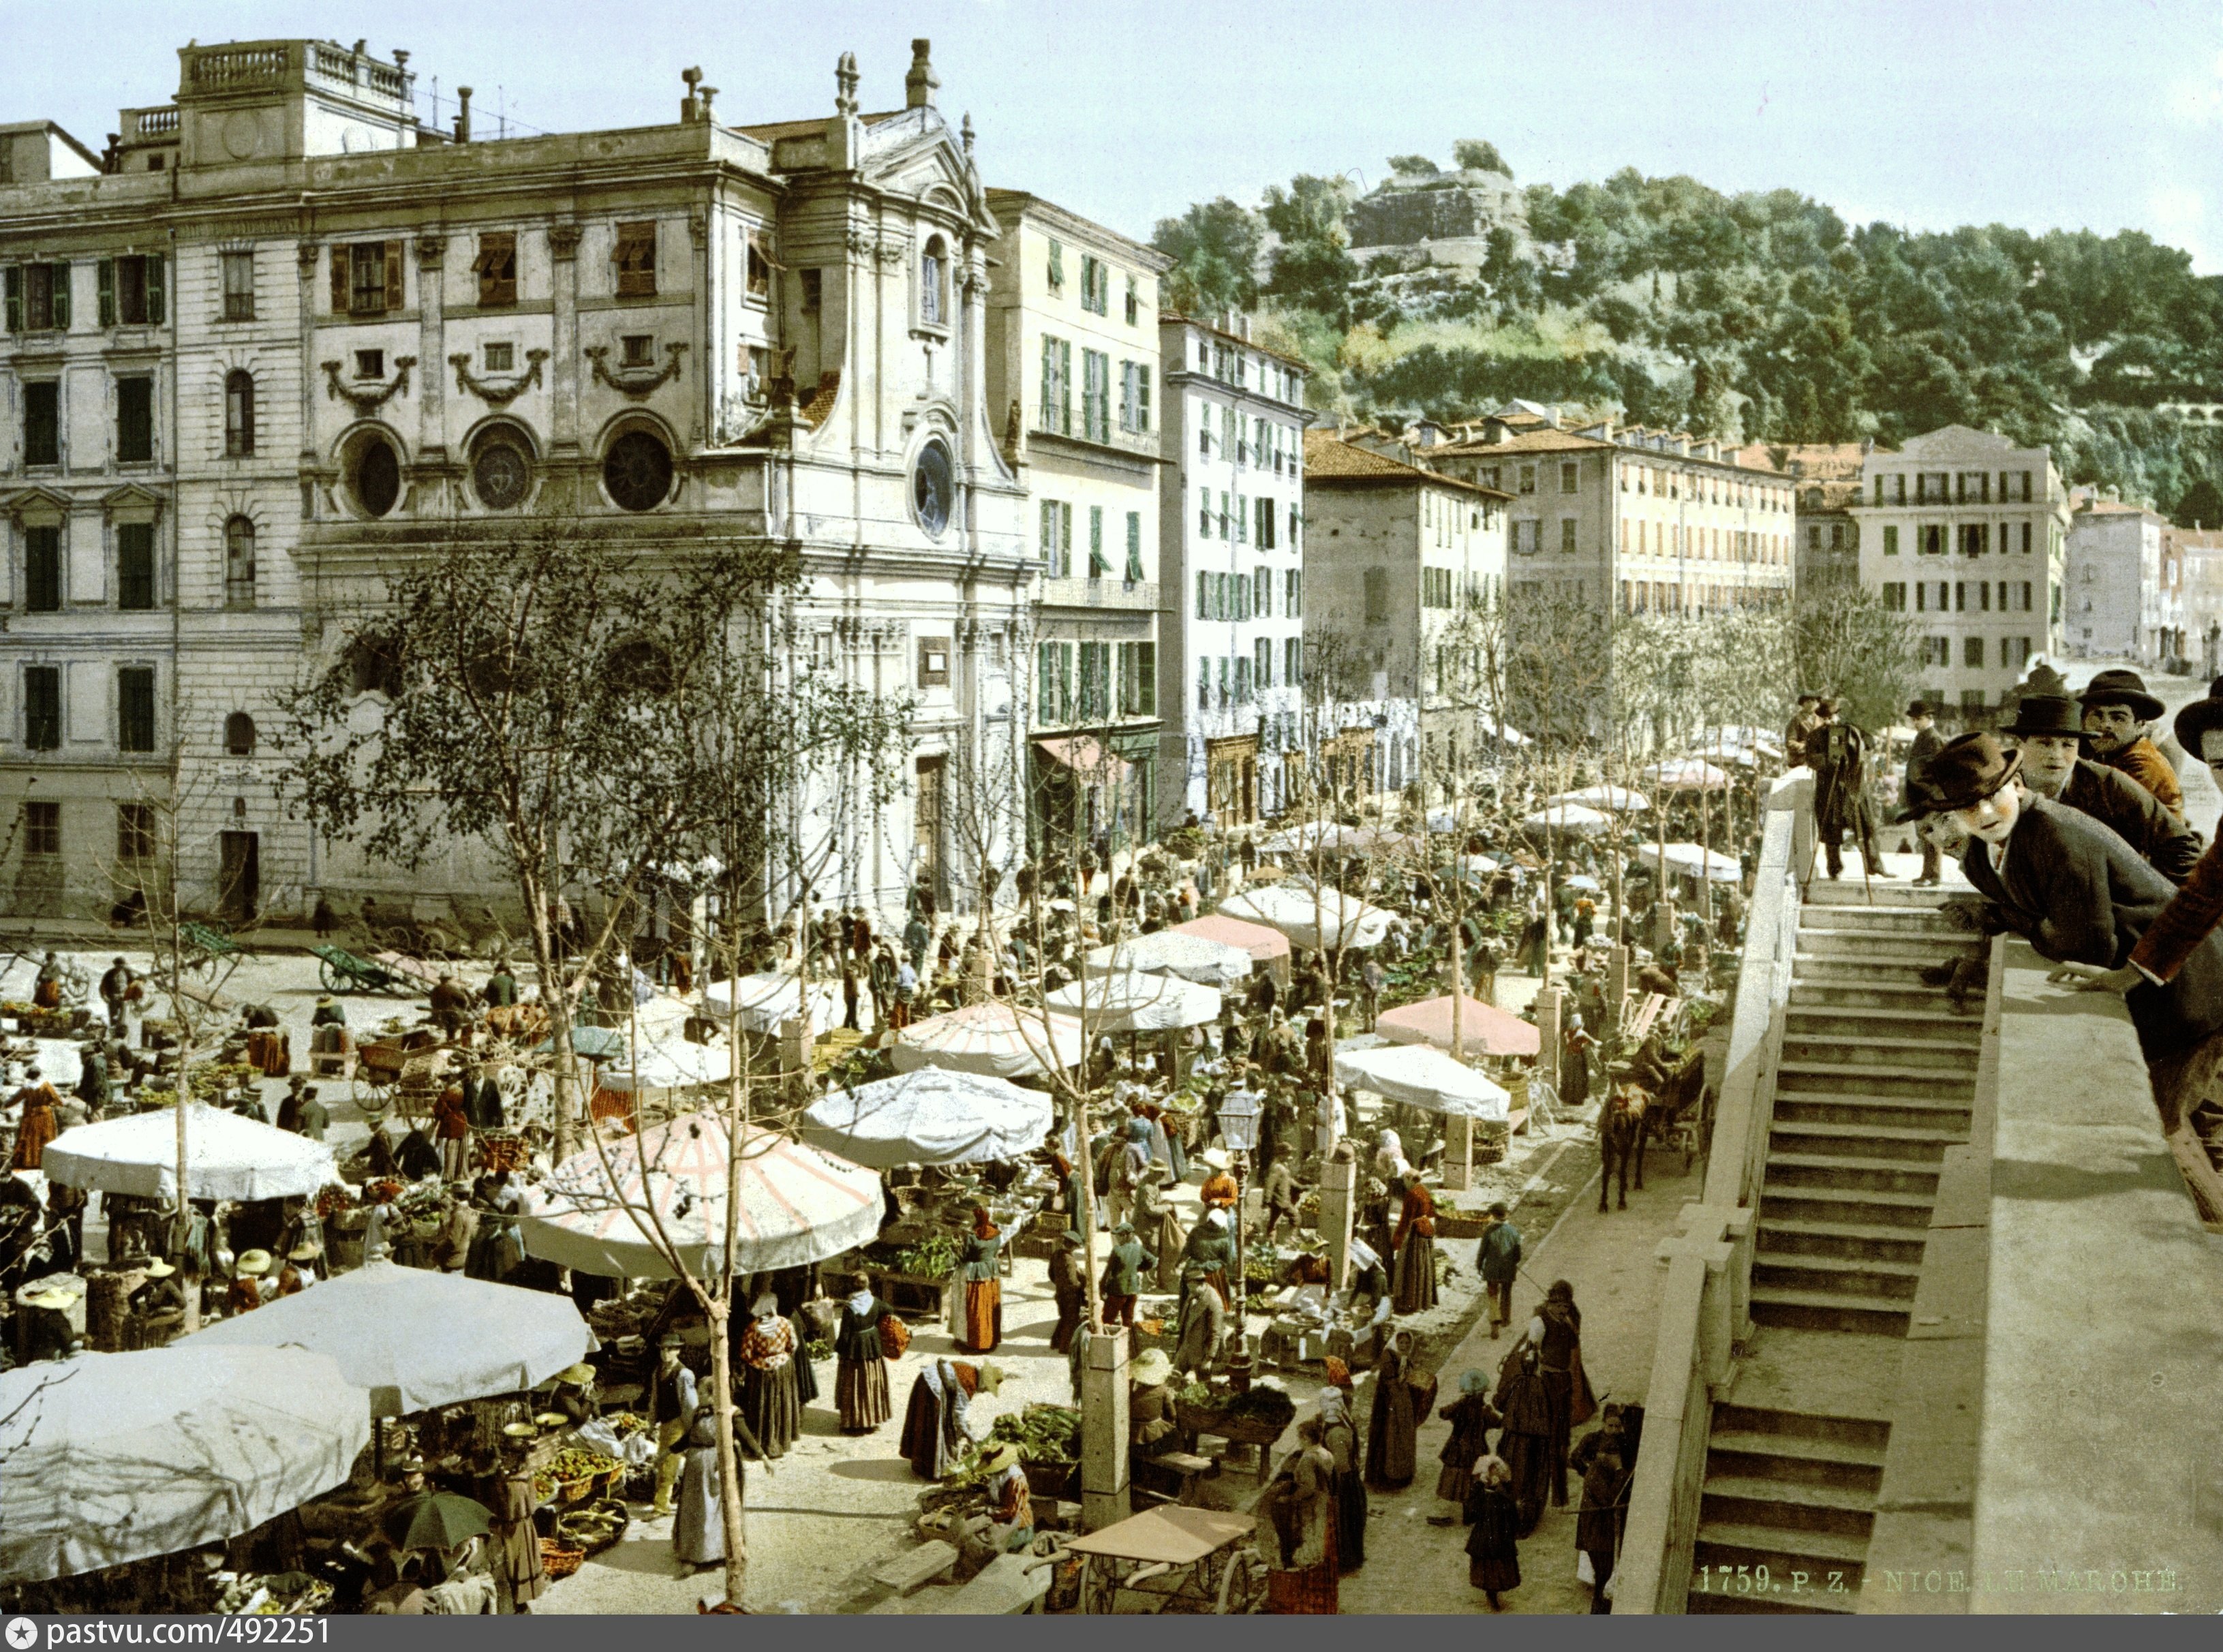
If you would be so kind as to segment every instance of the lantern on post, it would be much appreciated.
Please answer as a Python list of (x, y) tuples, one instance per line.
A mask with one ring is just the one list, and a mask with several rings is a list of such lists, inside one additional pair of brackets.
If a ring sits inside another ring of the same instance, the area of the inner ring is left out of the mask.
[(1235, 1285), (1237, 1338), (1241, 1340), (1243, 1321), (1240, 1316), (1247, 1308), (1247, 1256), (1244, 1220), (1248, 1157), (1258, 1145), (1263, 1117), (1262, 1100), (1256, 1092), (1242, 1089), (1231, 1092), (1221, 1100), (1217, 1115), (1222, 1139), (1233, 1157), (1238, 1195), (1236, 1205), (1236, 1276)]

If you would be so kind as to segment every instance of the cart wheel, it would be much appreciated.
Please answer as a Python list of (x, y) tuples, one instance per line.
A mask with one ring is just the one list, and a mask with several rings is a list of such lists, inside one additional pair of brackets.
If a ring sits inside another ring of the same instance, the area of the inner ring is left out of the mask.
[(319, 981), (327, 991), (335, 993), (349, 990), (350, 980), (329, 961), (319, 959)]

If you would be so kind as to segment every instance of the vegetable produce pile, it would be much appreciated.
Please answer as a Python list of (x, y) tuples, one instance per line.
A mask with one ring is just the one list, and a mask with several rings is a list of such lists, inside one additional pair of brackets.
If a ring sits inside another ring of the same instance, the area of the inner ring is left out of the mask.
[(617, 1469), (620, 1466), (616, 1460), (583, 1447), (572, 1446), (559, 1451), (542, 1471), (541, 1477), (555, 1483), (566, 1483)]
[(196, 1063), (188, 1069), (186, 1075), (188, 1096), (192, 1100), (207, 1102), (224, 1093), (243, 1088), (258, 1081), (261, 1076), (255, 1068), (246, 1063), (228, 1063), (211, 1061)]
[(834, 1357), (834, 1346), (830, 1339), (816, 1338), (804, 1345), (804, 1354), (806, 1359), (815, 1364), (831, 1359)]
[(623, 1504), (613, 1499), (603, 1499), (560, 1514), (556, 1523), (555, 1535), (559, 1543), (595, 1553), (614, 1542), (628, 1526), (630, 1516)]
[(989, 1477), (986, 1464), (987, 1457), (1005, 1443), (1017, 1445), (1022, 1463), (1069, 1466), (1078, 1461), (1080, 1444), (1080, 1413), (1074, 1409), (1037, 1403), (1029, 1405), (1021, 1414), (1000, 1416), (992, 1426), (987, 1439), (970, 1453), (964, 1468), (950, 1476), (941, 1489), (946, 1491), (960, 1491), (982, 1485)]
[(328, 1220), (337, 1215), (356, 1207), (357, 1201), (350, 1190), (342, 1184), (331, 1183), (322, 1189), (317, 1195), (316, 1210), (319, 1220)]
[(1269, 1243), (1260, 1243), (1245, 1248), (1244, 1279), (1250, 1284), (1273, 1284), (1278, 1282), (1283, 1263), (1276, 1248)]
[(1216, 1394), (1204, 1384), (1195, 1384), (1176, 1394), (1178, 1402), (1216, 1415), (1228, 1422), (1253, 1422), (1272, 1426), (1277, 1432), (1287, 1428), (1295, 1416), (1295, 1402), (1282, 1389), (1263, 1384), (1256, 1385), (1242, 1395)]
[(896, 1253), (891, 1264), (895, 1271), (920, 1277), (938, 1278), (946, 1277), (958, 1264), (960, 1254), (959, 1243), (948, 1235), (935, 1235)]

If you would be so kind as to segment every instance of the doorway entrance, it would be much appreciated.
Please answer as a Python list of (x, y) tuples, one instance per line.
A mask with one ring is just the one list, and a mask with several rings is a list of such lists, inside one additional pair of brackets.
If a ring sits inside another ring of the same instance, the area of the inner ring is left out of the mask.
[(220, 914), (226, 922), (236, 924), (252, 922), (257, 912), (259, 899), (259, 833), (226, 830), (221, 834), (219, 897)]

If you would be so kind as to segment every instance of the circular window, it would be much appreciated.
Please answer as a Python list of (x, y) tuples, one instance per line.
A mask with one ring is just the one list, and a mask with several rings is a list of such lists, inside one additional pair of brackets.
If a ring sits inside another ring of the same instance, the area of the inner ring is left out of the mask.
[(508, 510), (523, 502), (530, 489), (531, 464), (528, 456), (512, 441), (497, 438), (481, 443), (474, 456), (471, 472), (473, 487), (482, 505), (491, 510)]
[(372, 517), (382, 517), (393, 508), (399, 497), (400, 481), (399, 458), (391, 445), (374, 437), (358, 449), (355, 467), (354, 487), (358, 504)]
[(948, 450), (938, 438), (924, 444), (915, 461), (913, 470), (913, 499), (915, 512), (923, 528), (929, 536), (939, 537), (948, 525), (954, 494), (954, 474)]
[(674, 470), (670, 451), (658, 437), (643, 430), (622, 434), (611, 446), (605, 459), (604, 482), (611, 499), (623, 509), (636, 512), (648, 511), (663, 503), (671, 493)]

